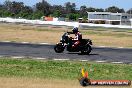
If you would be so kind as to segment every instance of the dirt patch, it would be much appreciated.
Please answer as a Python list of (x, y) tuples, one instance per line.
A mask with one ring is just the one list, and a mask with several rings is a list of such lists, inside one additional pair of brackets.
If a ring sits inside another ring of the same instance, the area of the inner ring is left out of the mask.
[(34, 79), (28, 78), (30, 79), (24, 78), (0, 78), (0, 87), (3, 88), (82, 88), (78, 83), (78, 81), (73, 81), (65, 80), (61, 80), (49, 79), (51, 80), (45, 79)]
[(3, 41), (8, 41), (23, 42), (23, 41), (26, 42), (37, 43), (41, 42), (56, 43), (59, 41), (61, 34), (63, 34), (63, 32), (58, 32), (57, 30), (59, 29), (54, 29), (54, 31), (49, 31), (50, 28), (47, 27), (41, 28), (34, 26), (25, 26), (19, 25), (15, 26), (11, 25), (9, 28), (9, 26), (5, 26), (7, 25), (5, 24), (1, 26), (0, 29), (0, 40)]
[[(70, 81), (72, 80), (63, 80), (49, 79), (51, 80), (45, 79), (39, 79), (35, 78), (37, 79), (27, 78), (29, 79), (25, 78), (0, 78), (0, 88), (84, 88), (79, 84), (78, 80)], [(112, 86), (107, 86), (107, 88), (132, 88), (132, 86), (123, 86), (125, 87), (118, 86), (120, 87), (116, 86), (114, 87)], [(106, 86), (89, 86), (88, 88), (90, 87), (91, 88), (106, 88)]]

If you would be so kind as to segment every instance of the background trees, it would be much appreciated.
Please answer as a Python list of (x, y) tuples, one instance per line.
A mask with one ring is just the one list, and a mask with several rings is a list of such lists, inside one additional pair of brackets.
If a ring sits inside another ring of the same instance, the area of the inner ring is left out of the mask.
[[(70, 20), (74, 21), (78, 19), (79, 17), (82, 18), (87, 18), (87, 11), (90, 12), (102, 12), (106, 11), (104, 12), (124, 13), (125, 11), (123, 8), (119, 8), (115, 6), (112, 6), (105, 9), (99, 8), (87, 7), (84, 5), (79, 7), (81, 8), (78, 9), (76, 8), (76, 4), (75, 3), (67, 2), (63, 4), (65, 5), (50, 5), (46, 0), (42, 0), (42, 2), (39, 2), (34, 5), (35, 6), (29, 7), (31, 6), (27, 6), (22, 2), (12, 1), (7, 0), (2, 4), (0, 4), (0, 17), (9, 17), (18, 18), (22, 17), (20, 18), (33, 19), (39, 19), (43, 16), (47, 16), (60, 17), (68, 18)], [(132, 9), (128, 9), (130, 10), (126, 11), (127, 13), (132, 14)]]
[(44, 14), (43, 15), (47, 16), (51, 14), (51, 6), (47, 1), (43, 0), (42, 1), (42, 2), (37, 3), (36, 6), (36, 11), (40, 11)]
[(132, 14), (132, 8), (128, 10), (127, 13)]
[(116, 12), (120, 13), (124, 13), (125, 12), (123, 8), (121, 9), (117, 7), (113, 6), (111, 7), (109, 7), (104, 10), (107, 12), (109, 12), (118, 13)]
[(83, 6), (81, 6), (79, 11), (80, 17), (84, 18), (87, 17), (87, 8), (84, 4)]
[(51, 13), (53, 17), (63, 17), (65, 13), (64, 12), (64, 7), (60, 5), (53, 5), (52, 8), (51, 12), (53, 13)]

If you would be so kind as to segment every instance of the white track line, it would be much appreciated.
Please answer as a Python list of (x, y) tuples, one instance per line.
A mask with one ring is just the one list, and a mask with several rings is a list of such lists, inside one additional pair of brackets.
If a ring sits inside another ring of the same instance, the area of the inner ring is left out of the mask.
[(2, 56), (0, 56), (0, 57), (4, 57)]
[(86, 62), (89, 60), (80, 60), (78, 61)]
[(43, 45), (49, 44), (50, 43), (37, 43)]
[(103, 63), (107, 61), (105, 61), (96, 61), (94, 62)]
[(11, 56), (11, 58), (18, 59), (24, 58), (24, 56)]
[(24, 44), (29, 44), (29, 42), (20, 42)]
[(46, 60), (46, 58), (37, 57), (35, 58), (34, 56), (34, 59), (42, 60)]
[(123, 64), (123, 62), (112, 62), (110, 63), (119, 64)]
[[(9, 56), (12, 58), (16, 59), (27, 58), (25, 56)], [(29, 58), (41, 60), (46, 60), (48, 58), (36, 57), (31, 57)], [(71, 59), (54, 59), (52, 60), (59, 61), (67, 61)], [(108, 63), (119, 64), (123, 64), (123, 62), (110, 62)], [(104, 63), (108, 61), (106, 61), (94, 61), (98, 63)], [(88, 62), (90, 60), (78, 60), (84, 62)], [(6, 57), (4, 56), (0, 56), (1, 57)], [(131, 64), (132, 66), (132, 63), (128, 63)]]
[(98, 47), (102, 47), (103, 48), (108, 46), (96, 46)]
[(66, 61), (71, 59), (54, 59), (52, 60), (59, 61)]

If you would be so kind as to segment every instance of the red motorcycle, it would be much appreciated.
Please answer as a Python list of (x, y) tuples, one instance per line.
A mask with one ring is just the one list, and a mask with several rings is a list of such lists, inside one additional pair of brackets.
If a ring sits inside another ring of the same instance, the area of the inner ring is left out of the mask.
[(63, 34), (61, 39), (60, 42), (55, 45), (54, 49), (56, 53), (62, 53), (66, 47), (67, 51), (72, 52), (81, 52), (83, 54), (89, 54), (90, 53), (92, 49), (91, 44), (92, 46), (92, 41), (89, 39), (83, 39), (79, 42), (81, 42), (78, 46), (74, 48), (72, 47), (73, 43), (73, 41), (71, 37), (68, 36), (72, 33), (71, 32), (67, 32)]

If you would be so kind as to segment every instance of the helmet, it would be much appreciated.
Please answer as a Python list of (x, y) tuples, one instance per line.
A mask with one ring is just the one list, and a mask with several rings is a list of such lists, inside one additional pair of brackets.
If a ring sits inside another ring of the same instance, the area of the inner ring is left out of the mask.
[(78, 31), (78, 27), (75, 27), (72, 29), (73, 33), (77, 33)]

